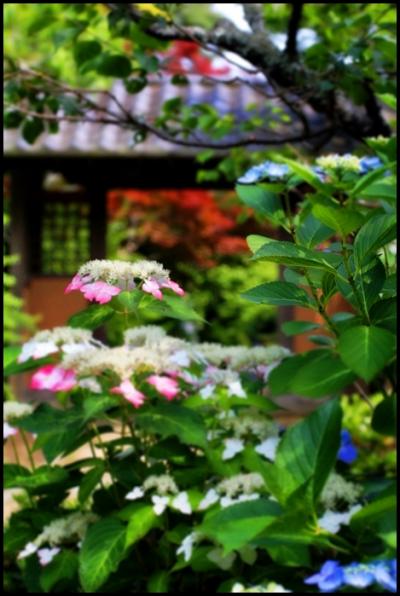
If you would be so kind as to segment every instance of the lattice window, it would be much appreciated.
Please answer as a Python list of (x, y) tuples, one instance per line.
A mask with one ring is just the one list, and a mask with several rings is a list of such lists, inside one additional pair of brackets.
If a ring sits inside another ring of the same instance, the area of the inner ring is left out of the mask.
[(82, 263), (90, 259), (90, 206), (88, 202), (71, 200), (66, 201), (58, 200), (45, 201), (43, 205), (41, 228), (40, 253), (40, 273), (44, 275), (67, 275), (74, 274)]

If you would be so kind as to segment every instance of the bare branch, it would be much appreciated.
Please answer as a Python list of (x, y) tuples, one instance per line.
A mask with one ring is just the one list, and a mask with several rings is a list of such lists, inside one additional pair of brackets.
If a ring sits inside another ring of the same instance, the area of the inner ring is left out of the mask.
[(300, 23), (302, 17), (303, 3), (293, 3), (292, 6), (292, 11), (288, 26), (288, 34), (286, 47), (285, 52), (290, 59), (296, 59), (298, 55), (297, 46), (297, 35)]

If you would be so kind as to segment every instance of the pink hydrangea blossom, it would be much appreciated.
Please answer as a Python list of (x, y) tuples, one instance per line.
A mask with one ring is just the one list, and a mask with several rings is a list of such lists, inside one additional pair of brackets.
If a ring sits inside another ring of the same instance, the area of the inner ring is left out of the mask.
[(171, 280), (161, 283), (162, 287), (165, 287), (170, 289), (174, 292), (180, 296), (181, 296), (185, 295), (185, 291), (179, 286), (179, 284)]
[(77, 381), (74, 371), (69, 369), (64, 369), (60, 366), (49, 364), (38, 369), (32, 376), (30, 384), (30, 388), (36, 390), (47, 390), (55, 392), (62, 391), (69, 391), (76, 385)]
[(178, 383), (176, 380), (166, 376), (152, 375), (147, 378), (147, 382), (152, 385), (164, 396), (169, 400), (173, 399), (179, 392), (179, 388)]
[(112, 388), (110, 393), (120, 394), (132, 404), (136, 408), (140, 407), (144, 402), (145, 397), (144, 394), (137, 390), (134, 386), (131, 381), (125, 380), (120, 383), (120, 385)]
[(142, 290), (153, 295), (153, 297), (159, 300), (162, 300), (163, 296), (160, 287), (162, 286), (156, 280), (152, 279), (147, 279), (144, 283), (142, 287)]
[(84, 284), (84, 280), (78, 275), (79, 274), (75, 275), (71, 281), (65, 289), (64, 293), (69, 293), (72, 291), (81, 289)]
[(87, 284), (81, 287), (80, 290), (83, 294), (86, 299), (91, 301), (95, 301), (101, 304), (107, 303), (111, 300), (113, 296), (118, 295), (121, 291), (121, 289), (115, 286), (106, 283), (102, 281), (98, 281), (93, 283)]
[(181, 296), (185, 294), (184, 290), (175, 282), (171, 280), (163, 281), (158, 281), (155, 279), (147, 279), (142, 286), (142, 290), (153, 295), (157, 299), (162, 300), (163, 296), (161, 288), (168, 288), (177, 294)]
[(4, 439), (6, 439), (17, 434), (18, 433), (18, 429), (14, 427), (13, 427), (7, 422), (3, 422), (3, 435)]

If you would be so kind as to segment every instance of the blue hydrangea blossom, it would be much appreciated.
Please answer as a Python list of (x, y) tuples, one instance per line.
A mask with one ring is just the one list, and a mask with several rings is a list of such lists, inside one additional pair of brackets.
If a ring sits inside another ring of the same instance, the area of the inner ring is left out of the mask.
[(270, 161), (266, 161), (261, 164), (253, 166), (245, 172), (245, 174), (238, 179), (238, 182), (242, 184), (250, 184), (258, 182), (264, 179), (268, 179), (274, 181), (284, 178), (289, 174), (289, 169), (287, 165), (283, 164), (278, 164)]
[(357, 457), (358, 453), (356, 448), (352, 442), (351, 436), (348, 430), (344, 429), (341, 432), (341, 442), (337, 456), (337, 459), (345, 463), (350, 464), (354, 462)]

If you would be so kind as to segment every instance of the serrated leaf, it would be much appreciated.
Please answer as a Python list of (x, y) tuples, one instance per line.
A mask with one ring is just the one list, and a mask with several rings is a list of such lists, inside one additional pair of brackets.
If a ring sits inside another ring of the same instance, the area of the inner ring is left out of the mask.
[(340, 442), (340, 432), (342, 412), (337, 400), (331, 400), (321, 406), (305, 419), (287, 429), (279, 445), (272, 473), (275, 477), (276, 486), (275, 495), (281, 504), (285, 504), (294, 493), (309, 483), (309, 491), (306, 491), (312, 502), (316, 502), (330, 473), (336, 461), (336, 457)]
[(5, 469), (5, 480), (4, 484), (5, 488), (24, 488), (34, 490), (40, 489), (54, 484), (58, 484), (64, 481), (68, 478), (68, 474), (65, 469), (58, 467), (42, 466), (27, 474), (25, 469), (24, 469), (19, 466), (12, 468), (8, 465)]
[(117, 518), (105, 518), (95, 523), (89, 527), (85, 536), (79, 556), (79, 574), (81, 583), (83, 588), (86, 593), (92, 593), (97, 591), (105, 582), (112, 572), (116, 571), (125, 554), (125, 550), (126, 528)]
[(103, 462), (97, 465), (89, 471), (85, 473), (84, 477), (81, 481), (78, 494), (78, 500), (81, 505), (85, 503), (92, 493), (100, 481), (105, 471), (105, 466)]
[(344, 332), (339, 338), (338, 349), (341, 359), (349, 368), (369, 383), (376, 375), (391, 359), (395, 352), (395, 335), (383, 328), (372, 326), (356, 326)]
[(299, 226), (296, 232), (296, 237), (298, 242), (309, 248), (312, 248), (330, 237), (334, 234), (334, 229), (325, 225), (318, 220), (313, 214), (309, 214)]
[(358, 269), (370, 255), (375, 253), (380, 248), (395, 239), (396, 235), (396, 219), (394, 215), (388, 215), (384, 214), (375, 216), (371, 218), (362, 226), (357, 235), (354, 242), (354, 254)]
[(396, 495), (390, 495), (378, 499), (367, 505), (353, 516), (350, 521), (350, 528), (358, 534), (363, 532), (369, 534), (373, 533), (379, 535), (391, 548), (396, 548)]
[(261, 235), (259, 235), (253, 234), (255, 235), (251, 235), (247, 236), (246, 240), (249, 247), (252, 252), (255, 253), (265, 244), (273, 240), (269, 238)]
[(294, 306), (292, 305), (302, 306), (308, 308), (313, 308), (314, 304), (305, 290), (289, 282), (283, 282), (278, 281), (274, 282), (269, 282), (255, 287), (241, 294), (241, 297), (252, 302), (259, 304), (266, 304), (282, 306)]
[(53, 588), (62, 582), (63, 587), (66, 582), (73, 582), (78, 573), (78, 554), (70, 550), (63, 549), (49, 564), (44, 567), (40, 576), (40, 583), (44, 592), (46, 593), (51, 592)]
[(216, 540), (224, 547), (225, 554), (244, 546), (267, 527), (281, 512), (281, 508), (276, 502), (263, 498), (256, 500), (235, 504), (213, 513), (207, 514), (203, 523), (200, 527), (199, 531)]
[(336, 208), (318, 204), (313, 206), (312, 212), (315, 217), (324, 224), (339, 233), (344, 238), (363, 224), (364, 220), (363, 216), (357, 211), (347, 208)]
[(152, 409), (148, 412), (142, 412), (137, 415), (136, 420), (138, 425), (148, 431), (157, 433), (164, 437), (173, 435), (178, 437), (181, 441), (190, 445), (205, 447), (207, 443), (206, 438), (206, 431), (201, 416), (195, 412), (177, 404), (164, 404), (150, 408)]

